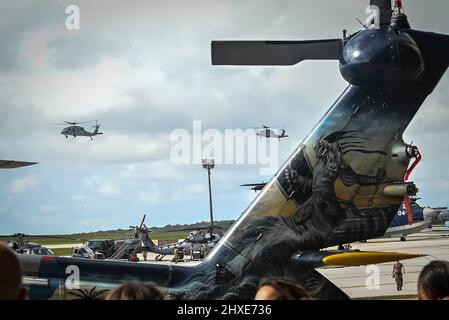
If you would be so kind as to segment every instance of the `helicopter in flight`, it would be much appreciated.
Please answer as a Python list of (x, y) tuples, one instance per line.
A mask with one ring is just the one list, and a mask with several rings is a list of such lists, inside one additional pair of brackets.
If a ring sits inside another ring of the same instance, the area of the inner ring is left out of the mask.
[[(83, 136), (90, 137), (91, 140), (93, 140), (93, 137), (98, 135), (102, 135), (104, 133), (100, 132), (99, 131), (99, 127), (102, 125), (98, 124), (98, 122), (100, 120), (94, 120), (94, 121), (80, 122), (74, 122), (64, 121), (64, 123), (60, 124), (53, 124), (56, 125), (71, 125), (67, 127), (62, 129), (61, 134), (68, 138), (68, 136), (72, 136), (76, 138), (78, 136)], [(94, 132), (90, 132), (86, 130), (82, 127), (78, 125), (80, 124), (89, 123), (93, 122), (95, 121), (95, 124), (92, 128), (94, 128)]]
[[(317, 299), (349, 299), (348, 295), (320, 273), (317, 269), (331, 266), (348, 267), (390, 262), (426, 256), (412, 253), (326, 250), (330, 247), (383, 236), (406, 197), (416, 195), (417, 186), (408, 180), (409, 167), (416, 154), (403, 139), (403, 134), (427, 98), (436, 88), (449, 66), (449, 35), (412, 29), (400, 0), (396, 0), (393, 11), (391, 0), (370, 0), (371, 8), (377, 8), (373, 25), (338, 39), (302, 41), (212, 41), (212, 65), (295, 65), (305, 60), (334, 60), (339, 67), (340, 74), (347, 81), (347, 87), (312, 130), (298, 146), (202, 262), (193, 266), (166, 265), (158, 263), (139, 264), (54, 257), (20, 256), (23, 277), (37, 277), (48, 281), (45, 287), (30, 281), (23, 283), (28, 287), (30, 299), (75, 299), (77, 292), (65, 284), (72, 276), (69, 272), (74, 265), (83, 271), (77, 280), (81, 289), (102, 292), (134, 280), (154, 283), (161, 290), (175, 299), (253, 299), (263, 277), (290, 277)], [(289, 116), (299, 117), (307, 109)]]
[(272, 129), (276, 127), (265, 126), (267, 125), (262, 125), (261, 127), (257, 128), (257, 136), (261, 138), (265, 137), (266, 138), (274, 138), (280, 140), (287, 137), (285, 128), (279, 128), (278, 130), (274, 130)]

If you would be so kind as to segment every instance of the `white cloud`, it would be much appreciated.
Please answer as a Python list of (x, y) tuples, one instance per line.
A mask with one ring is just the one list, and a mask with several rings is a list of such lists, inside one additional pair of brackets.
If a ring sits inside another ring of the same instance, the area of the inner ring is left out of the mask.
[[(97, 175), (98, 176), (92, 176), (84, 178), (85, 185), (88, 189), (90, 192), (97, 193), (104, 196), (108, 196), (108, 197), (117, 195), (120, 191), (119, 188), (111, 179), (103, 178)], [(81, 199), (79, 198), (79, 196), (77, 200)]]
[(9, 191), (14, 194), (21, 194), (32, 191), (36, 190), (39, 184), (39, 179), (37, 175), (27, 175), (29, 176), (22, 177), (14, 180), (11, 184), (9, 188)]

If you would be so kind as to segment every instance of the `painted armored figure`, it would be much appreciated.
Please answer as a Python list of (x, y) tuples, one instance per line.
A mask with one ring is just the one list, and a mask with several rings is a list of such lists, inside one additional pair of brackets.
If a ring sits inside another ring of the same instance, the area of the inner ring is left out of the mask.
[[(312, 194), (303, 204), (298, 207), (294, 216), (298, 225), (303, 225), (305, 229), (314, 228), (314, 232), (329, 232), (330, 229), (341, 221), (346, 215), (342, 205), (349, 207), (351, 211), (358, 209), (349, 202), (338, 199), (335, 193), (335, 182), (339, 177), (345, 186), (351, 186), (355, 184), (364, 185), (377, 185), (385, 179), (385, 170), (381, 168), (376, 176), (366, 176), (357, 174), (344, 159), (344, 153), (348, 151), (357, 152), (366, 152), (357, 141), (341, 142), (342, 140), (358, 138), (351, 136), (346, 136), (354, 132), (347, 131), (345, 132), (336, 132), (322, 139), (318, 140), (315, 147), (315, 151), (318, 161), (313, 171), (312, 178), (305, 178), (298, 176), (300, 182), (295, 185), (304, 191)], [(385, 155), (385, 152), (379, 151), (368, 151), (371, 153), (377, 153)]]

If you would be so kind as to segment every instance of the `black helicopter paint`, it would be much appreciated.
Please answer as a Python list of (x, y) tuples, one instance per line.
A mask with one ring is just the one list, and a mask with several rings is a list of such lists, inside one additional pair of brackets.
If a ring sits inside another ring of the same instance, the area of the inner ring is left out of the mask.
[(346, 295), (313, 268), (319, 263), (306, 264), (301, 257), (322, 257), (326, 252), (316, 250), (331, 246), (378, 237), (384, 234), (406, 195), (412, 195), (416, 189), (413, 184), (402, 182), (413, 154), (402, 138), (403, 133), (425, 100), (432, 92), (448, 68), (449, 62), (449, 36), (411, 29), (402, 8), (397, 6), (392, 16), (391, 0), (371, 0), (380, 10), (380, 29), (368, 28), (343, 39), (310, 41), (218, 41), (212, 43), (212, 62), (216, 65), (292, 65), (307, 59), (331, 59), (339, 61), (341, 74), (349, 83), (348, 87), (221, 240), (202, 263), (196, 266), (189, 266), (81, 260), (66, 258), (20, 256), (24, 276), (43, 280), (41, 284), (29, 284), (32, 299), (76, 298), (64, 284), (68, 276), (67, 267), (78, 266), (81, 287), (95, 287), (103, 291), (130, 280), (151, 281), (166, 292), (180, 299), (231, 299), (252, 298), (261, 279), (266, 276), (286, 276), (294, 278), (319, 298), (346, 299)]

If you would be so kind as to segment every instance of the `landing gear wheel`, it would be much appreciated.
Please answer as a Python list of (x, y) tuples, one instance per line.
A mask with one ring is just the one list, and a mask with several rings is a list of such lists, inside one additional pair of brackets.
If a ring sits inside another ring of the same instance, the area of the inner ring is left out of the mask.
[(406, 237), (407, 236), (401, 236), (400, 241), (404, 241), (403, 242), (407, 240)]

